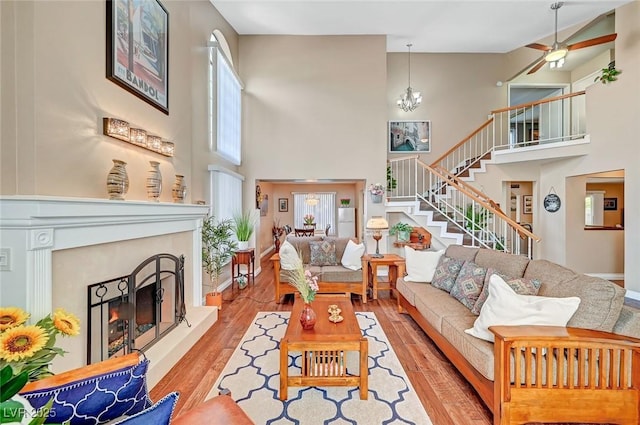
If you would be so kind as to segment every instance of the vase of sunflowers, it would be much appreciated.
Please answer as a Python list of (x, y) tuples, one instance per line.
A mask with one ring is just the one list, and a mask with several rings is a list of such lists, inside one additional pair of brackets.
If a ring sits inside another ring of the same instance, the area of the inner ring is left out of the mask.
[(39, 411), (35, 411), (26, 400), (17, 394), (27, 382), (36, 380), (53, 375), (49, 368), (52, 360), (57, 356), (65, 353), (62, 349), (55, 346), (57, 335), (68, 336), (74, 336), (79, 334), (79, 321), (76, 316), (61, 309), (57, 309), (51, 314), (41, 319), (35, 325), (27, 324), (30, 315), (22, 309), (15, 307), (0, 307), (0, 423), (8, 423), (15, 422), (33, 425), (43, 423), (53, 399), (49, 404)]

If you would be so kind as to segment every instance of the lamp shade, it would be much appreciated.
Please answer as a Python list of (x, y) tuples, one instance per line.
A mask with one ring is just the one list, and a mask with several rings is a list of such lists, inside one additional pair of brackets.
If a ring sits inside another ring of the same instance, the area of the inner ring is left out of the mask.
[(377, 230), (388, 229), (389, 225), (387, 221), (383, 217), (379, 216), (373, 216), (368, 220), (367, 225), (366, 224), (367, 229)]

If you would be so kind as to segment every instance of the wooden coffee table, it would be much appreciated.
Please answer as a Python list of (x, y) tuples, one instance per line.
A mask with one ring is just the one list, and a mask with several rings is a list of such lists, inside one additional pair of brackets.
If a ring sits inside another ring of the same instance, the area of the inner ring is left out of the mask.
[[(280, 343), (280, 400), (288, 399), (288, 386), (359, 386), (360, 399), (366, 400), (368, 396), (368, 341), (362, 334), (349, 297), (332, 295), (317, 295), (312, 306), (318, 317), (313, 330), (303, 330), (299, 320), (304, 303), (297, 294), (286, 332)], [(348, 350), (359, 352), (359, 376), (347, 375), (346, 364)], [(300, 375), (289, 376), (289, 352), (298, 352), (302, 353)], [(329, 321), (328, 305), (335, 304), (342, 310), (340, 314), (345, 319), (339, 323), (333, 323)]]

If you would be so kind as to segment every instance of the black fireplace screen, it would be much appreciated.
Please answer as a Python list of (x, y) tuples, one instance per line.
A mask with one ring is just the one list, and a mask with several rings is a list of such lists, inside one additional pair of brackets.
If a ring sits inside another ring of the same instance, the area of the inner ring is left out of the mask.
[(170, 254), (159, 254), (149, 258), (143, 262), (129, 275), (90, 285), (88, 289), (88, 330), (87, 363), (91, 364), (115, 356), (129, 353), (133, 350), (145, 351), (185, 319), (186, 311), (184, 300), (184, 256), (177, 257)]

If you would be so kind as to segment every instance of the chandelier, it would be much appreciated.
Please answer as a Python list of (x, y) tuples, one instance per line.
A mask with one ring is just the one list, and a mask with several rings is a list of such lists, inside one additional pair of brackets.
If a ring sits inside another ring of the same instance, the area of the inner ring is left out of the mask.
[(421, 103), (422, 99), (420, 92), (414, 92), (411, 86), (411, 80), (410, 82), (411, 74), (410, 51), (412, 44), (407, 44), (408, 50), (408, 87), (406, 90), (397, 101), (397, 106), (403, 110), (403, 111), (408, 112), (415, 110)]
[(319, 200), (318, 196), (314, 193), (308, 193), (305, 198), (305, 203), (310, 206), (315, 206), (319, 204)]

